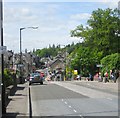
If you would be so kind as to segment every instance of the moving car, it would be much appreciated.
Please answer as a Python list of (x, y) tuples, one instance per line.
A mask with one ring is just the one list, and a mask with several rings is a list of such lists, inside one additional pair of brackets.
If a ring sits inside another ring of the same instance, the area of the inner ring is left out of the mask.
[(31, 73), (30, 76), (29, 81), (29, 85), (31, 85), (33, 83), (38, 83), (43, 84), (43, 77), (39, 75), (41, 74), (37, 73)]

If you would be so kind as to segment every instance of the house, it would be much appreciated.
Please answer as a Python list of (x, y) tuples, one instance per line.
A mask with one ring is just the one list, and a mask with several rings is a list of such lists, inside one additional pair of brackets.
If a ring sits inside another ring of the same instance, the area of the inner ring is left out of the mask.
[(59, 80), (63, 80), (65, 73), (64, 75), (65, 71), (66, 59), (65, 58), (60, 51), (57, 56), (51, 61), (49, 63), (49, 69), (50, 73), (52, 73), (56, 75), (56, 77), (59, 76)]

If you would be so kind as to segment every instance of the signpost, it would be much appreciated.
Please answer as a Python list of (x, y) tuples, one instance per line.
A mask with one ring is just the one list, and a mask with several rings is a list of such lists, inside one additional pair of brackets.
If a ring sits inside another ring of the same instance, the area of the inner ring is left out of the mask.
[[(0, 53), (0, 117), (2, 117), (2, 96), (1, 98), (2, 94), (2, 73), (1, 75), (2, 70), (2, 66), (1, 61), (2, 63), (2, 57), (1, 59), (2, 55)], [(2, 10), (1, 12), (2, 7), (1, 9), (2, 5), (2, 1), (0, 0), (0, 45), (1, 43), (2, 38), (1, 35), (2, 27), (1, 18), (1, 14)]]
[(6, 109), (5, 96), (5, 88), (4, 73), (4, 55), (3, 55), (6, 49), (7, 48), (3, 46), (3, 4), (2, 0), (0, 0), (0, 42), (1, 46), (0, 49), (1, 47), (0, 53), (1, 51), (0, 58), (1, 56), (0, 60), (1, 64), (0, 62), (0, 68), (1, 66), (0, 71), (0, 96), (1, 94), (0, 99), (0, 107), (3, 109), (0, 109), (0, 117), (1, 115), (6, 113)]
[(99, 76), (100, 68), (104, 67), (102, 66), (104, 65), (98, 64), (95, 66), (98, 67), (98, 78)]
[(74, 70), (74, 75), (77, 75), (78, 74), (78, 70)]
[(99, 64), (97, 65), (95, 66), (97, 67), (103, 67), (103, 65)]

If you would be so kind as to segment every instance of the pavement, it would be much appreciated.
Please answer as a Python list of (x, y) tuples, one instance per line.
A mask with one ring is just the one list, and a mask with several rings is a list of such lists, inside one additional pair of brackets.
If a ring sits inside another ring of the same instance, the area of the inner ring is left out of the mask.
[(17, 87), (16, 91), (12, 96), (11, 94), (8, 98), (6, 110), (6, 114), (2, 116), (4, 117), (2, 118), (8, 118), (6, 117), (15, 118), (21, 116), (25, 117), (29, 117), (29, 86), (28, 82), (23, 83), (25, 84), (18, 84)]
[[(16, 92), (12, 95), (8, 97), (9, 99), (6, 109), (6, 114), (2, 117), (5, 118), (9, 117), (13, 118), (20, 117), (18, 116), (30, 117), (30, 112), (29, 114), (30, 109), (29, 98), (29, 84), (30, 83), (26, 82), (23, 84), (18, 84), (17, 87)], [(107, 87), (111, 89), (115, 89), (115, 91), (118, 90), (118, 83), (109, 83), (97, 82), (97, 83), (93, 81), (91, 82), (92, 81), (86, 81), (89, 86), (90, 83), (90, 86), (92, 82), (95, 87), (96, 86), (97, 86), (101, 88), (103, 87)], [(82, 81), (76, 81), (77, 83)]]
[(80, 80), (82, 81), (77, 80), (79, 81), (75, 81), (72, 83), (77, 85), (84, 86), (88, 87), (86, 86), (99, 89), (108, 89), (115, 92), (118, 92), (118, 82), (115, 83), (111, 81), (106, 83), (104, 82), (92, 81)]

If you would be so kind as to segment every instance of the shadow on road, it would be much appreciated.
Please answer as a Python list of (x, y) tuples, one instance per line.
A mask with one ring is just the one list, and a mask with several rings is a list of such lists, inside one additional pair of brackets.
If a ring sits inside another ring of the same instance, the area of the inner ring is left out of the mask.
[(35, 86), (39, 85), (40, 86), (48, 85), (49, 84), (44, 84), (34, 83), (29, 86)]
[(3, 118), (16, 118), (19, 113), (6, 113), (6, 114), (1, 117)]

